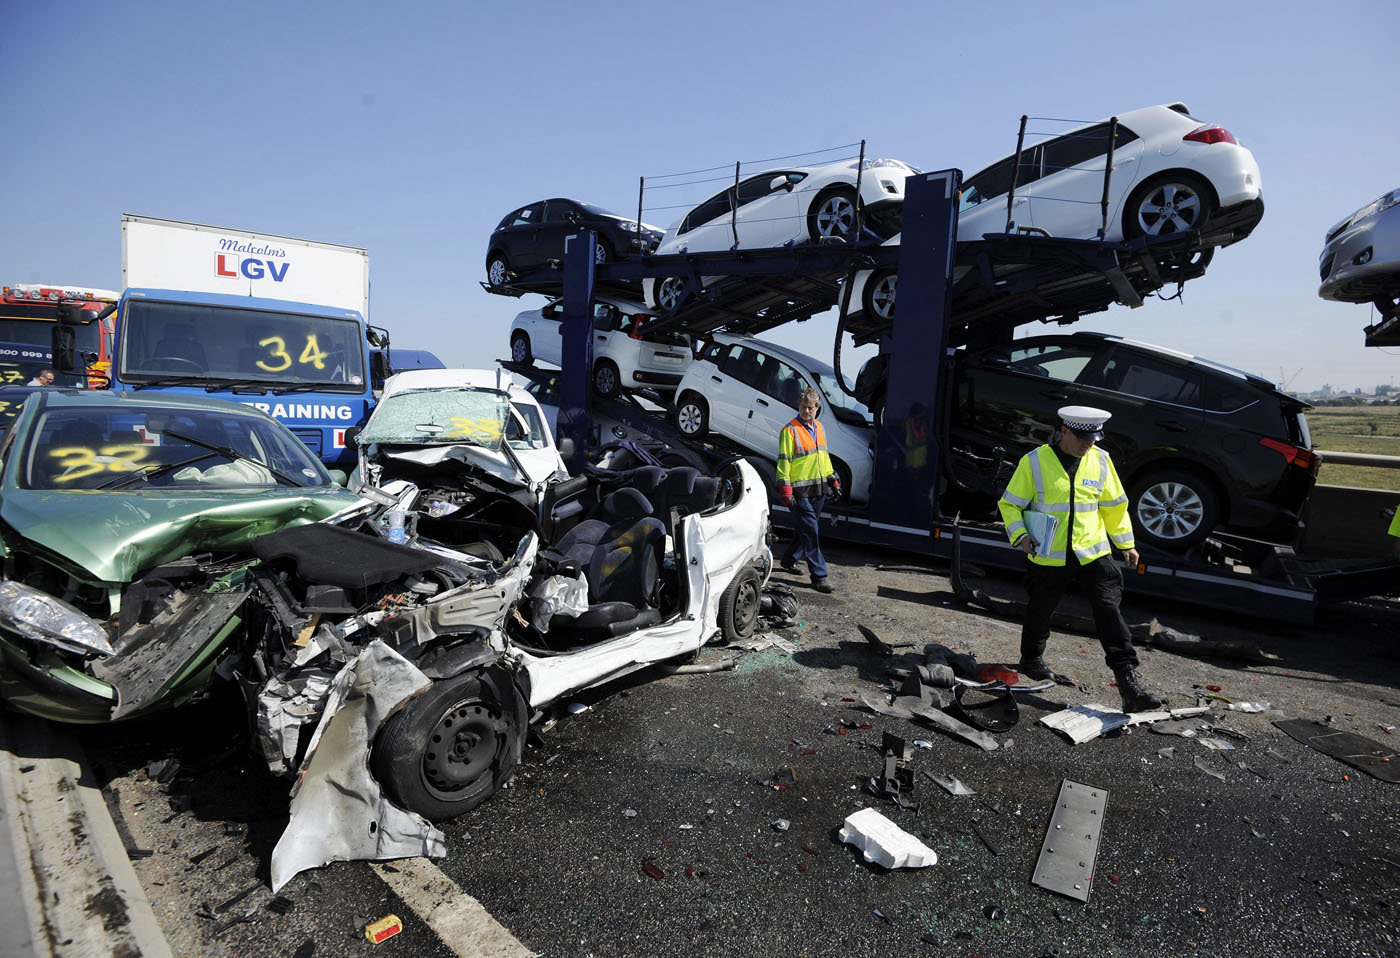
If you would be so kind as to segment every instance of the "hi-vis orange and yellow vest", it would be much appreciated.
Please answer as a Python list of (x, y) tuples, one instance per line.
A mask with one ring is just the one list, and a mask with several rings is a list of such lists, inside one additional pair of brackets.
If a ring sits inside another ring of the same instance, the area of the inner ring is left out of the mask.
[(826, 480), (835, 473), (827, 450), (824, 430), (820, 421), (814, 419), (815, 436), (799, 418), (794, 418), (780, 431), (777, 467), (777, 483), (784, 498), (816, 498), (825, 495)]
[[(1110, 553), (1110, 544), (1124, 551), (1135, 547), (1127, 497), (1108, 453), (1095, 446), (1080, 461), (1072, 490), (1069, 477), (1051, 445), (1043, 445), (1022, 457), (998, 505), (1009, 539), (1015, 544), (1027, 530), (1022, 512), (1031, 509), (1060, 517), (1054, 536), (1046, 555), (1034, 554), (1029, 557), (1037, 565), (1064, 566), (1070, 547), (1080, 563), (1087, 563)], [(1068, 542), (1071, 511), (1073, 515), (1073, 542)]]

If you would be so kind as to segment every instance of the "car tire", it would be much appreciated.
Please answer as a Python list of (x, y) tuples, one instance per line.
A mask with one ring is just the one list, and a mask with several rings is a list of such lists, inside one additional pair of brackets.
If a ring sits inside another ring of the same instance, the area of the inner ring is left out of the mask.
[(854, 240), (856, 191), (853, 187), (840, 186), (823, 191), (812, 204), (808, 216), (808, 231), (812, 242), (820, 242), (824, 239)]
[(701, 439), (708, 433), (708, 406), (704, 399), (694, 393), (687, 393), (677, 402), (675, 417), (677, 427), (682, 434), (691, 439)]
[(833, 499), (836, 503), (844, 506), (850, 504), (852, 491), (851, 485), (852, 479), (850, 467), (843, 460), (832, 456), (832, 464), (841, 488), (840, 494)]
[(497, 250), (488, 254), (487, 263), (487, 269), (488, 283), (492, 286), (503, 286), (508, 282), (510, 270), (509, 262), (504, 253)]
[(593, 386), (596, 393), (605, 398), (614, 398), (620, 391), (620, 372), (615, 363), (607, 359), (601, 359), (596, 362), (593, 369)]
[(595, 249), (595, 265), (602, 265), (612, 261), (615, 257), (608, 243), (600, 237), (596, 240)]
[(883, 390), (873, 398), (869, 407), (872, 417), (872, 423), (873, 427), (877, 433), (882, 429), (885, 409), (885, 396)]
[(885, 323), (892, 323), (895, 315), (897, 270), (880, 270), (871, 275), (865, 285), (862, 297), (862, 308), (867, 319), (873, 319)]
[(507, 782), (519, 761), (528, 719), (525, 702), (517, 692), (508, 673), (499, 669), (477, 669), (450, 679), (436, 681), (426, 692), (411, 700), (388, 720), (376, 740), (371, 759), (373, 773), (393, 802), (432, 821), (442, 821), (463, 814), (488, 799)]
[(685, 280), (680, 277), (665, 277), (655, 281), (653, 288), (654, 307), (660, 312), (666, 315), (671, 315), (679, 311), (689, 298), (685, 290)]
[(1214, 194), (1208, 183), (1198, 176), (1185, 172), (1173, 172), (1153, 178), (1136, 188), (1130, 196), (1123, 213), (1123, 235), (1127, 240), (1146, 235), (1156, 237), (1203, 227), (1214, 213), (1215, 205)]
[(1137, 541), (1173, 553), (1182, 553), (1198, 544), (1211, 534), (1219, 520), (1219, 499), (1213, 484), (1201, 474), (1183, 469), (1162, 469), (1152, 471), (1135, 480), (1129, 491), (1130, 512)]
[(718, 608), (718, 623), (720, 627), (720, 644), (724, 645), (750, 638), (755, 632), (762, 599), (762, 584), (758, 571), (751, 565), (745, 565), (736, 575), (721, 596)]
[(530, 365), (534, 361), (528, 334), (518, 331), (511, 336), (511, 350), (512, 362), (521, 365)]

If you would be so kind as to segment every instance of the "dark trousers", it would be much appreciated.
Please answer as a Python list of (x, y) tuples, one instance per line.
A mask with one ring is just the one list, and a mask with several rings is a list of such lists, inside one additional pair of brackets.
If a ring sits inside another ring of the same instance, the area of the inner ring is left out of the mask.
[(1123, 583), (1121, 571), (1109, 555), (1085, 564), (1068, 564), (1064, 566), (1045, 566), (1029, 562), (1025, 580), (1028, 598), (1021, 639), (1021, 659), (1027, 660), (1043, 654), (1048, 641), (1052, 616), (1070, 582), (1075, 582), (1090, 600), (1100, 643), (1103, 648), (1106, 662), (1111, 669), (1127, 666), (1136, 667), (1138, 662), (1128, 627), (1120, 612)]
[(826, 579), (828, 571), (819, 543), (819, 521), (825, 502), (825, 496), (811, 498), (799, 497), (794, 499), (790, 510), (797, 522), (797, 528), (784, 557), (783, 562), (807, 561), (810, 577), (814, 580)]

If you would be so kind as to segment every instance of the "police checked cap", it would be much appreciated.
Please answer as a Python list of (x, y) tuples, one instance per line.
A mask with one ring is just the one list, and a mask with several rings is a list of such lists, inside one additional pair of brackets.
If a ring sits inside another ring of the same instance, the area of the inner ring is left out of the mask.
[(1098, 440), (1103, 438), (1103, 426), (1112, 414), (1105, 410), (1089, 406), (1072, 405), (1059, 408), (1058, 413), (1064, 425), (1080, 438)]

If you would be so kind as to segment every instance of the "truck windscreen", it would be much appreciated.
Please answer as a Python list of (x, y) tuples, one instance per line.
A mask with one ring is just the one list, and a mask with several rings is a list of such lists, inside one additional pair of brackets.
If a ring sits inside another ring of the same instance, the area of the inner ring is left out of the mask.
[[(22, 385), (33, 379), (43, 370), (50, 367), (52, 330), (56, 321), (56, 310), (53, 305), (4, 303), (0, 308), (0, 385)], [(74, 327), (79, 351), (97, 355), (100, 345), (99, 323), (93, 322)], [(54, 381), (55, 386), (77, 387), (85, 384), (85, 376), (58, 373)]]
[(172, 378), (201, 378), (213, 380), (313, 387), (318, 391), (357, 393), (365, 391), (364, 334), (356, 321), (303, 314), (191, 304), (128, 300), (121, 326), (117, 377), (124, 382), (156, 382)]

